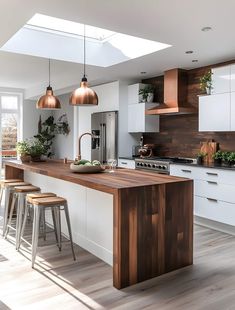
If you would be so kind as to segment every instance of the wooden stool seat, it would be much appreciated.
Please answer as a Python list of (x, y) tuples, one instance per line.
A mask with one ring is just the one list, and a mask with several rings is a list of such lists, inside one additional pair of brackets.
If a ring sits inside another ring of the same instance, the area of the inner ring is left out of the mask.
[(19, 179), (3, 179), (5, 180), (0, 180), (0, 184), (1, 186), (7, 183), (20, 182), (25, 182), (23, 180)]
[(31, 194), (27, 194), (26, 199), (27, 202), (32, 204), (34, 201), (34, 199), (41, 198), (50, 197), (54, 197), (57, 195), (53, 193), (29, 193)]
[(60, 197), (54, 196), (56, 197), (51, 197), (39, 198), (33, 199), (33, 204), (36, 206), (53, 206), (58, 205), (62, 206), (66, 204), (67, 204), (67, 200), (61, 197)]
[(32, 185), (29, 185), (25, 186), (18, 186), (14, 187), (15, 193), (20, 193), (31, 192), (35, 192), (40, 191), (40, 188)]
[(5, 182), (4, 187), (8, 188), (8, 187), (23, 186), (27, 186), (32, 184), (28, 182), (12, 182), (10, 183), (6, 183)]

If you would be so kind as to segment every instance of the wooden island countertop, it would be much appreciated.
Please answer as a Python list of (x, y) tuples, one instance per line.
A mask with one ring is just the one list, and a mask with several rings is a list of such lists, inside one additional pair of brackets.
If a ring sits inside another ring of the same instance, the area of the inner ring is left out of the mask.
[(50, 160), (46, 162), (34, 163), (22, 163), (18, 161), (6, 161), (5, 166), (5, 178), (23, 178), (25, 170), (74, 183), (113, 195), (113, 282), (115, 287), (119, 289), (192, 264), (193, 260), (193, 180), (154, 173), (128, 169), (117, 168), (114, 173), (78, 174), (72, 172), (69, 168), (69, 164), (65, 164), (61, 161)]

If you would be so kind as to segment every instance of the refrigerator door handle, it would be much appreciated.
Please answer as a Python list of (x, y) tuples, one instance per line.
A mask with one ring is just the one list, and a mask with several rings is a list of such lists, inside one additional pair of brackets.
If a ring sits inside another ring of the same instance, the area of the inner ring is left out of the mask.
[(105, 157), (107, 157), (106, 150), (107, 150), (106, 143), (106, 125), (104, 122), (103, 127), (103, 160), (105, 164), (107, 162), (107, 158)]
[(100, 123), (100, 160), (102, 164), (103, 162), (103, 125), (104, 124)]

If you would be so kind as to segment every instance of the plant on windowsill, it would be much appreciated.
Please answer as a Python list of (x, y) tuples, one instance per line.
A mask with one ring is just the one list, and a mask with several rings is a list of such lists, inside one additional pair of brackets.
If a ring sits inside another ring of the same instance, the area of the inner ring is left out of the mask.
[(146, 86), (142, 89), (139, 90), (140, 102), (145, 102), (149, 103), (153, 102), (155, 87), (154, 85), (148, 85)]
[(30, 145), (28, 141), (24, 140), (26, 141), (23, 141), (17, 142), (16, 147), (17, 152), (20, 156), (20, 158), (22, 162), (23, 163), (32, 161), (31, 160), (30, 149)]
[(204, 161), (204, 159), (207, 155), (207, 153), (203, 152), (199, 152), (197, 155), (197, 164), (202, 165)]
[(207, 95), (211, 95), (211, 91), (213, 87), (212, 84), (212, 74), (213, 74), (210, 69), (208, 72), (203, 75), (200, 79), (200, 89), (205, 92), (206, 92)]

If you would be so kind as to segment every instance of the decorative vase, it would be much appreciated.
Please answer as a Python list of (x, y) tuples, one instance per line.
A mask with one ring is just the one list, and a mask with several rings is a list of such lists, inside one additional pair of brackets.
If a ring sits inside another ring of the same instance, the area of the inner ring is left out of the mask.
[(26, 163), (31, 161), (31, 156), (27, 154), (22, 154), (20, 157), (20, 159), (22, 163)]
[(202, 165), (203, 163), (203, 157), (197, 157), (197, 163), (198, 165)]
[(148, 93), (147, 98), (146, 102), (147, 101), (149, 103), (153, 102), (154, 94), (152, 93)]

